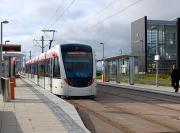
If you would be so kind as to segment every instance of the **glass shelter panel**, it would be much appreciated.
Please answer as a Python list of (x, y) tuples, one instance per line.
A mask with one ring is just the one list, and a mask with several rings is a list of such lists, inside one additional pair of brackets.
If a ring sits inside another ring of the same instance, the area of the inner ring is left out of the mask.
[(167, 72), (171, 70), (171, 65), (174, 63), (176, 63), (176, 44), (177, 46), (176, 37), (176, 25), (172, 25), (152, 24), (148, 24), (147, 29), (147, 68), (148, 72), (155, 72), (156, 68), (155, 66), (154, 57), (156, 54), (160, 55), (159, 67), (159, 71), (162, 72)]
[(120, 78), (120, 82), (128, 82), (129, 78), (129, 60), (127, 59), (121, 59), (120, 62), (120, 76), (121, 74)]
[(112, 81), (116, 81), (116, 66), (117, 68), (116, 63), (113, 59), (112, 61), (110, 61), (108, 62), (109, 76), (109, 80)]

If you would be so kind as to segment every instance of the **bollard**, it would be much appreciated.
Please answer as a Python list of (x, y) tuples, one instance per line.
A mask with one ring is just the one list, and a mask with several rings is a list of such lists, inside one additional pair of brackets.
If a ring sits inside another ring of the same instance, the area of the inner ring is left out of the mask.
[(105, 82), (106, 80), (105, 81), (105, 76), (106, 75), (102, 74), (102, 81)]
[(15, 93), (14, 89), (16, 85), (16, 78), (15, 77), (11, 77), (10, 80), (10, 97), (13, 101), (15, 98)]
[(10, 96), (11, 100), (14, 100), (15, 98), (15, 94), (14, 90), (15, 84), (14, 82), (10, 82)]
[(10, 82), (14, 82), (14, 86), (16, 87), (16, 78), (15, 77), (11, 77), (10, 80)]

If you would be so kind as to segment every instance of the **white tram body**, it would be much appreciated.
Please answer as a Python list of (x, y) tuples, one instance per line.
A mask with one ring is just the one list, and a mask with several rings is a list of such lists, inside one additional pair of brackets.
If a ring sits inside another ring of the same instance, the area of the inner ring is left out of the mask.
[(38, 56), (26, 62), (26, 74), (27, 78), (43, 88), (57, 95), (66, 96), (95, 96), (96, 94), (96, 73), (95, 56), (93, 51), (91, 47), (87, 45), (79, 44), (64, 44), (60, 45), (57, 45), (46, 52), (41, 54)]

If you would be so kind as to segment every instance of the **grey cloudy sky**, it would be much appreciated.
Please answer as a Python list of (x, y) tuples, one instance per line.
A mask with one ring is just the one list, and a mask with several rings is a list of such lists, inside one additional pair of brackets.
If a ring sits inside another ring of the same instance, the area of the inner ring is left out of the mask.
[[(36, 45), (41, 45), (33, 41), (34, 38), (39, 40), (43, 34), (41, 31), (43, 29), (53, 29), (58, 31), (55, 34), (55, 40), (54, 44), (65, 43), (69, 43), (74, 42), (87, 44), (92, 45), (95, 50), (97, 58), (102, 58), (102, 46), (98, 44), (102, 41), (105, 45), (105, 56), (107, 57), (117, 55), (119, 54), (120, 49), (122, 49), (123, 53), (130, 53), (130, 32), (131, 22), (146, 15), (150, 19), (155, 19), (170, 20), (179, 17), (180, 10), (179, 6), (180, 4), (180, 0), (112, 0), (0, 0), (0, 21), (7, 20), (11, 23), (3, 25), (4, 40), (10, 40), (14, 44), (22, 44), (22, 52), (27, 53), (31, 50), (34, 56), (41, 52), (41, 48)], [(45, 36), (45, 39), (51, 39), (52, 35), (47, 33)], [(137, 3), (133, 5), (136, 1)], [(109, 17), (113, 15), (113, 17)]]

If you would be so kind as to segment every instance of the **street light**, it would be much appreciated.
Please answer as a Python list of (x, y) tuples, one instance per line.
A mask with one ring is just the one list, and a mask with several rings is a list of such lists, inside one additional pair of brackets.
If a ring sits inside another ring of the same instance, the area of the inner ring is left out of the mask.
[(10, 40), (6, 40), (5, 43), (6, 46), (7, 42), (10, 42)]
[(101, 42), (100, 44), (102, 45), (103, 51), (103, 56), (102, 60), (103, 62), (102, 66), (103, 70), (103, 75), (102, 73), (103, 76), (104, 77), (102, 78), (104, 83), (105, 79), (105, 66), (104, 62), (105, 64), (104, 59), (104, 43)]
[(99, 43), (102, 45), (103, 51), (103, 60), (104, 58), (104, 43)]
[(120, 55), (122, 55), (122, 49), (119, 49)]
[[(2, 21), (1, 24), (1, 38), (0, 51), (0, 79), (2, 76), (2, 53), (3, 39), (3, 24), (5, 24), (10, 23), (6, 20), (4, 21)], [(0, 94), (2, 91), (1, 82), (1, 78), (0, 81)]]
[(153, 29), (157, 30), (156, 43), (156, 54), (154, 58), (154, 59), (156, 62), (156, 87), (158, 87), (159, 81), (159, 63), (160, 57), (158, 53), (158, 42), (159, 34), (158, 25), (157, 27), (153, 26), (151, 28), (152, 31)]

